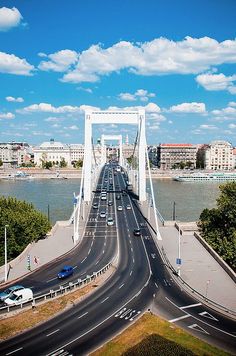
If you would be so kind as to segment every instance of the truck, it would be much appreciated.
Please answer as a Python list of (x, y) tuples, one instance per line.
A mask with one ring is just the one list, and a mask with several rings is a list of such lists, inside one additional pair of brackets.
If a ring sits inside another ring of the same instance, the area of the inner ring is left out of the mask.
[(9, 297), (4, 300), (4, 303), (9, 306), (16, 305), (18, 305), (29, 301), (33, 299), (33, 293), (31, 289), (29, 288), (24, 288), (24, 289), (16, 291)]

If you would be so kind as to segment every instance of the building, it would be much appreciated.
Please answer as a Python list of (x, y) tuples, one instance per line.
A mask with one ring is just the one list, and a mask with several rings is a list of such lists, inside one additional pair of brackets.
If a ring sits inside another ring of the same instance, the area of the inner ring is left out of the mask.
[(32, 153), (31, 148), (28, 143), (24, 142), (16, 142), (12, 141), (14, 142), (0, 143), (0, 159), (3, 163), (3, 167), (16, 167), (24, 163), (29, 163), (32, 157)]
[(212, 170), (230, 170), (234, 169), (235, 165), (232, 145), (229, 142), (225, 141), (212, 141), (209, 145), (205, 150), (205, 169)]
[(148, 149), (148, 156), (150, 161), (152, 165), (156, 167), (157, 165), (157, 147), (155, 146), (148, 146), (147, 151)]
[(166, 143), (157, 145), (157, 163), (159, 168), (162, 169), (184, 168), (185, 167), (192, 168), (196, 168), (196, 162), (197, 146), (192, 144), (178, 143), (180, 144), (172, 143)]

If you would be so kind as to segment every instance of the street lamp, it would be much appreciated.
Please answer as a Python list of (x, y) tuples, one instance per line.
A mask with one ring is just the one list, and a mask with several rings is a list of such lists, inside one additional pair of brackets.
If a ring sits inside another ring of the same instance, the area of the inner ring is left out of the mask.
[(9, 227), (9, 225), (5, 225), (5, 238), (4, 240), (5, 244), (4, 242), (5, 248), (5, 283), (7, 280), (7, 227)]

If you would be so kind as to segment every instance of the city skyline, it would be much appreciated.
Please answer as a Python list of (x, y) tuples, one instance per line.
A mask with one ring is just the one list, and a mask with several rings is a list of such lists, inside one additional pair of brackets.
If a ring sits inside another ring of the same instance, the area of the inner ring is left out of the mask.
[[(225, 140), (236, 146), (236, 56), (235, 23), (236, 4), (234, 0), (220, 1), (197, 1), (190, 3), (184, 0), (177, 3), (148, 0), (144, 2), (130, 0), (122, 4), (115, 4), (105, 0), (99, 1), (73, 1), (69, 3), (62, 0), (59, 7), (55, 0), (50, 1), (46, 7), (40, 2), (33, 1), (29, 4), (18, 1), (1, 1), (0, 17), (0, 142), (25, 141), (36, 146), (51, 138), (64, 143), (84, 143), (84, 110), (91, 108), (106, 110), (127, 108), (131, 109), (144, 108), (146, 112), (147, 141), (149, 145), (163, 143), (208, 143), (214, 140)], [(93, 132), (95, 140), (104, 133), (117, 134), (122, 132), (123, 136), (129, 135), (131, 144), (134, 140), (137, 132), (132, 127), (112, 125), (103, 127), (99, 125)]]

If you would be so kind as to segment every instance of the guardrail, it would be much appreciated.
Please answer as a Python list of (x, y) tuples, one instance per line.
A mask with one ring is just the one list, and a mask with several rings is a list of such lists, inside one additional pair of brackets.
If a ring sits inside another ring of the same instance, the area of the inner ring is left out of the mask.
[(74, 282), (70, 282), (66, 285), (60, 285), (58, 289), (54, 290), (50, 290), (48, 293), (35, 297), (30, 301), (16, 305), (9, 306), (5, 306), (0, 308), (0, 314), (8, 313), (15, 310), (24, 308), (24, 307), (32, 305), (32, 308), (36, 307), (37, 303), (41, 302), (45, 302), (54, 298), (72, 291), (76, 289), (79, 289), (92, 282), (99, 276), (104, 273), (112, 266), (112, 262), (110, 262), (98, 271), (90, 275), (87, 275), (86, 278), (82, 279), (78, 279)]

